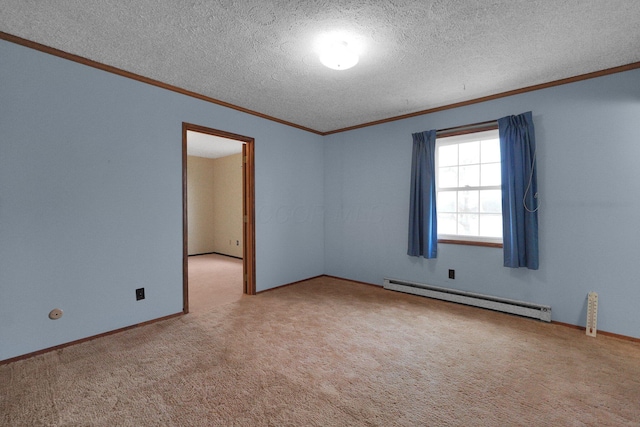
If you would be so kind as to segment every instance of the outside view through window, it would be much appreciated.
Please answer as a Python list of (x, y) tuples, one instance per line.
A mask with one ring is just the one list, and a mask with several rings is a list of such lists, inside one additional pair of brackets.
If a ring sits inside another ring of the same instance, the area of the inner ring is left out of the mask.
[(444, 239), (473, 240), (502, 243), (501, 179), (499, 138), (497, 129), (464, 135), (438, 138), (436, 144), (436, 168), (438, 237)]

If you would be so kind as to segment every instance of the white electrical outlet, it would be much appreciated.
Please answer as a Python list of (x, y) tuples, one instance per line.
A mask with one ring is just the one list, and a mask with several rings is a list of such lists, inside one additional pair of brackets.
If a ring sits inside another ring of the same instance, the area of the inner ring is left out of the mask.
[(598, 298), (598, 294), (595, 292), (589, 292), (588, 295), (587, 320), (586, 329), (586, 335), (590, 336), (595, 337), (597, 332), (597, 320)]

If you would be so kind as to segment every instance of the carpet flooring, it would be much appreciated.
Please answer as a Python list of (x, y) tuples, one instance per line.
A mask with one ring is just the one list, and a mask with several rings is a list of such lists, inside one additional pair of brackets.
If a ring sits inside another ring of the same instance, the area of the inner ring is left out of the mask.
[(191, 313), (204, 311), (212, 307), (240, 300), (243, 296), (243, 260), (217, 254), (207, 254), (188, 257), (189, 310)]
[(533, 426), (640, 426), (640, 344), (604, 336), (588, 337), (582, 331), (490, 311), (412, 296), (333, 278), (322, 277), (79, 344), (0, 367), (0, 425), (13, 426)]

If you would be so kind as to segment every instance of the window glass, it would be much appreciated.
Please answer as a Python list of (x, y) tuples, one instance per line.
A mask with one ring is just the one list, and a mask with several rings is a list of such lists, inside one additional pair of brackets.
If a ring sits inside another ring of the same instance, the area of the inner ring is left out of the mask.
[(442, 212), (455, 213), (457, 212), (457, 191), (443, 191), (438, 194), (437, 202), (437, 206), (438, 212)]
[(501, 190), (480, 190), (480, 213), (494, 213), (501, 214)]
[(474, 141), (472, 142), (462, 143), (458, 145), (459, 149), (459, 165), (480, 164), (480, 141)]
[(458, 145), (450, 145), (448, 146), (444, 146), (439, 149), (438, 160), (440, 167), (453, 166), (453, 165), (458, 166)]
[(440, 168), (439, 172), (440, 188), (458, 188), (458, 169), (460, 169), (456, 166), (454, 167), (446, 167)]
[(481, 145), (481, 161), (484, 163), (490, 163), (494, 162), (499, 163), (501, 162), (500, 153), (500, 149), (499, 140), (497, 137), (496, 139), (482, 140)]
[(459, 167), (459, 187), (476, 187), (480, 185), (480, 165), (470, 165), (468, 166), (463, 166)]
[(438, 222), (438, 234), (440, 239), (461, 240), (470, 240), (494, 243), (502, 243), (502, 208), (500, 147), (498, 133), (498, 129), (494, 130), (436, 139), (436, 175)]
[(489, 163), (480, 165), (480, 185), (485, 186), (501, 186), (501, 172), (500, 163)]
[(480, 210), (478, 208), (479, 196), (479, 191), (458, 191), (458, 212), (471, 212), (476, 213)]
[(491, 215), (480, 215), (480, 234), (483, 236), (498, 238), (502, 237), (502, 214), (493, 214)]

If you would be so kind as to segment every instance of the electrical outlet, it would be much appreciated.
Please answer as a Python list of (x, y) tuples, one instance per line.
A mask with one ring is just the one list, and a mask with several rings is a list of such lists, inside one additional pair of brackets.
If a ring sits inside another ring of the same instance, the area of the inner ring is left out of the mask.
[(139, 288), (135, 290), (136, 294), (136, 298), (137, 302), (139, 300), (145, 299), (145, 292), (144, 288)]
[(239, 240), (236, 240), (236, 246), (239, 246)]
[(448, 275), (449, 279), (455, 279), (455, 270), (451, 269), (448, 270)]

